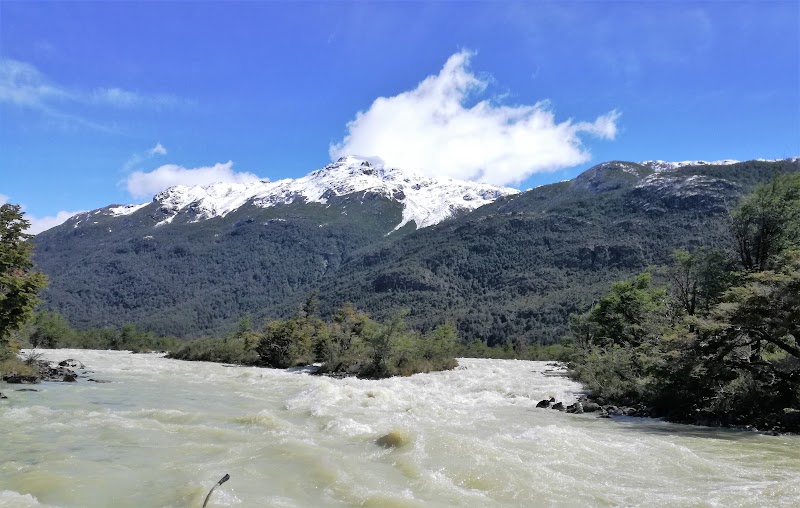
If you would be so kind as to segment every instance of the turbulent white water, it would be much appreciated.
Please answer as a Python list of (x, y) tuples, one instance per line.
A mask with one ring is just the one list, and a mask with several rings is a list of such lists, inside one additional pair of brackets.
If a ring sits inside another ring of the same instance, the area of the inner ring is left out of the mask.
[[(91, 377), (112, 382), (47, 383), (34, 386), (40, 392), (18, 392), (19, 385), (0, 385), (9, 398), (0, 402), (0, 507), (200, 507), (209, 488), (227, 472), (232, 478), (214, 492), (209, 506), (276, 507), (316, 507), (707, 506), (797, 506), (800, 501), (800, 439), (708, 429), (638, 419), (606, 420), (534, 408), (537, 401), (550, 395), (570, 403), (580, 387), (564, 378), (543, 375), (547, 364), (536, 362), (462, 359), (456, 371), (377, 381), (331, 379), (290, 372), (167, 360), (157, 356), (105, 351), (58, 350), (45, 352), (48, 359), (77, 358), (93, 371)], [(407, 437), (409, 443), (399, 448), (382, 448), (375, 440), (394, 430)]]

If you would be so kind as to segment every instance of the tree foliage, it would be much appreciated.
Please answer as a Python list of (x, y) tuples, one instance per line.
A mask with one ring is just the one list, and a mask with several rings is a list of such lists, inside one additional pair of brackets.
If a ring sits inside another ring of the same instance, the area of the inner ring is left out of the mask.
[(671, 265), (666, 268), (669, 298), (650, 298), (642, 277), (615, 284), (589, 313), (574, 318), (570, 341), (581, 346), (575, 361), (575, 373), (599, 396), (623, 403), (640, 403), (660, 415), (673, 419), (710, 424), (752, 424), (762, 428), (776, 427), (800, 431), (800, 296), (800, 217), (796, 211), (800, 178), (781, 176), (747, 196), (733, 213), (731, 234), (737, 239), (739, 261), (748, 271), (740, 274), (722, 252), (712, 250), (676, 251)]
[(788, 247), (800, 243), (800, 174), (786, 174), (778, 177), (767, 184), (758, 187), (750, 196), (746, 197), (732, 214), (733, 230), (741, 262), (745, 269), (751, 271), (761, 271), (769, 269), (777, 255)]
[(32, 237), (24, 232), (31, 225), (23, 216), (19, 205), (5, 204), (0, 207), (0, 355), (5, 347), (11, 334), (25, 323), (38, 302), (37, 295), (47, 282), (46, 277), (40, 272), (33, 270), (32, 253), (32, 245), (27, 241)]

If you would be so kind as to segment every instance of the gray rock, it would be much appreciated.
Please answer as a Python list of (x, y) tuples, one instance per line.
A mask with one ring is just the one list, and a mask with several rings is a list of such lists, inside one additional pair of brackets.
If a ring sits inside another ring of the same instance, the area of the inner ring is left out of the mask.
[(58, 363), (59, 366), (66, 367), (85, 369), (85, 367), (83, 363), (77, 360), (73, 359), (67, 359)]
[(583, 411), (584, 412), (582, 403), (579, 401), (575, 403), (570, 405), (566, 407), (566, 412), (570, 413), (579, 414), (583, 414)]
[(547, 408), (551, 405), (551, 401), (546, 399), (540, 401), (536, 404), (536, 408)]
[(10, 384), (32, 384), (37, 383), (41, 380), (38, 376), (30, 375), (8, 374), (8, 375), (3, 376), (2, 380)]
[(594, 402), (590, 401), (585, 401), (587, 402), (583, 402), (583, 411), (587, 413), (597, 412), (601, 410), (601, 409), (600, 405)]
[(555, 409), (560, 411), (564, 411), (565, 409), (563, 402), (557, 402), (551, 406), (551, 409)]

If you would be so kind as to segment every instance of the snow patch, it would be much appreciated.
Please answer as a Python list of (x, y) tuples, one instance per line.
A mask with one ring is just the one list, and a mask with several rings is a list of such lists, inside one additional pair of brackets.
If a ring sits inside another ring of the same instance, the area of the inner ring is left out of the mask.
[(707, 161), (700, 160), (686, 161), (672, 162), (660, 160), (649, 160), (640, 162), (641, 165), (648, 167), (656, 171), (670, 171), (684, 167), (689, 166), (720, 165), (730, 165), (738, 163), (742, 161), (734, 160), (729, 160)]
[(113, 207), (109, 208), (109, 211), (112, 216), (120, 216), (129, 215), (134, 213), (144, 207), (150, 204), (150, 202), (140, 204), (136, 205), (126, 205)]
[(385, 167), (380, 159), (348, 156), (300, 178), (279, 180), (274, 182), (232, 183), (220, 183), (204, 186), (174, 186), (156, 195), (155, 199), (171, 217), (157, 224), (164, 224), (178, 213), (193, 213), (195, 221), (223, 216), (247, 204), (265, 208), (298, 201), (326, 204), (330, 198), (356, 193), (375, 194), (400, 202), (403, 206), (402, 219), (395, 230), (413, 221), (418, 228), (428, 227), (448, 218), (462, 210), (471, 210), (492, 202), (502, 196), (519, 193), (516, 189), (451, 179), (436, 179), (411, 171)]

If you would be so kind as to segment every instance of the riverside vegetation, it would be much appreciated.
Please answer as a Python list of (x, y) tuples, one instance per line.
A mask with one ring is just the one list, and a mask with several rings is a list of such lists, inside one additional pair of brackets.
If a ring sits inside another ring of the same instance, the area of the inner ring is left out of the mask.
[(313, 296), (294, 318), (268, 321), (261, 333), (252, 332), (247, 317), (241, 322), (239, 331), (233, 336), (224, 340), (208, 339), (187, 342), (169, 355), (177, 359), (216, 361), (283, 368), (308, 365), (315, 362), (321, 364), (318, 372), (331, 375), (356, 375), (360, 377), (377, 378), (451, 369), (457, 366), (455, 356), (459, 349), (457, 332), (452, 324), (441, 325), (424, 334), (411, 330), (406, 326), (403, 314), (399, 314), (387, 323), (377, 323), (350, 304), (346, 304), (337, 311), (328, 323), (315, 316), (315, 300)]
[(779, 176), (747, 196), (729, 216), (730, 233), (736, 244), (735, 254), (708, 247), (675, 251), (671, 265), (618, 282), (586, 313), (573, 316), (564, 346), (573, 349), (572, 364), (575, 378), (586, 384), (597, 398), (609, 403), (639, 406), (651, 414), (678, 421), (711, 425), (751, 425), (761, 429), (800, 431), (800, 174)]
[(169, 358), (196, 361), (206, 361), (278, 368), (286, 368), (320, 363), (317, 373), (338, 376), (354, 375), (359, 377), (378, 378), (450, 369), (458, 366), (454, 356), (462, 350), (454, 325), (441, 325), (424, 334), (408, 329), (402, 313), (384, 324), (376, 322), (349, 303), (338, 310), (329, 323), (315, 316), (315, 298), (313, 294), (302, 310), (288, 320), (269, 320), (260, 332), (253, 330), (249, 316), (242, 319), (237, 332), (222, 338), (207, 337), (194, 340), (159, 337), (150, 332), (144, 332), (129, 323), (117, 329), (75, 330), (64, 317), (55, 312), (38, 311), (14, 333), (13, 349), (7, 346), (6, 365), (0, 365), (0, 373), (35, 374), (35, 369), (11, 354), (22, 346), (34, 348), (64, 348), (129, 350), (133, 352), (169, 351)]

